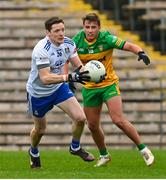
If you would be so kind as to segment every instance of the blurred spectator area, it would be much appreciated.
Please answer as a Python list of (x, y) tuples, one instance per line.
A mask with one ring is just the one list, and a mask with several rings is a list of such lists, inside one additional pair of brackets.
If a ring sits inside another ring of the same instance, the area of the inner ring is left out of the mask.
[(130, 30), (135, 33), (139, 34), (142, 40), (149, 44), (153, 45), (155, 49), (160, 51), (162, 54), (166, 54), (166, 1), (164, 0), (84, 0), (87, 2), (93, 5), (94, 8), (98, 9), (103, 12), (107, 13), (109, 18), (114, 20), (118, 23), (122, 24), (124, 29), (126, 30)]
[[(61, 16), (64, 20), (66, 27), (66, 35), (71, 37), (77, 33), (82, 27), (82, 16), (92, 11), (98, 13), (102, 21), (102, 27), (109, 28), (110, 25), (111, 32), (118, 32), (121, 36), (137, 43), (147, 51), (151, 57), (151, 65), (145, 66), (143, 62), (137, 61), (137, 56), (126, 51), (114, 50), (114, 60), (113, 64), (120, 79), (121, 95), (122, 96), (124, 113), (128, 120), (133, 123), (140, 134), (144, 143), (155, 148), (166, 148), (166, 64), (165, 57), (155, 52), (143, 42), (133, 33), (123, 30), (120, 25), (115, 24), (114, 21), (106, 19), (105, 13), (100, 13), (92, 8), (89, 4), (85, 4), (82, 0), (0, 0), (0, 80), (1, 84), (0, 89), (0, 150), (7, 149), (23, 149), (27, 150), (30, 144), (30, 139), (29, 135), (30, 131), (33, 126), (33, 119), (27, 115), (26, 84), (28, 77), (31, 64), (31, 57), (32, 49), (39, 40), (45, 36), (44, 21), (52, 16)], [(71, 127), (72, 121), (63, 111), (56, 107), (52, 111), (48, 113), (48, 126), (46, 135), (42, 139), (40, 146), (47, 149), (67, 147), (71, 140)], [(102, 110), (101, 119), (102, 127), (105, 133), (105, 139), (108, 146), (112, 148), (135, 148), (131, 140), (118, 128), (111, 122), (106, 105), (104, 105)], [(108, 3), (104, 0), (100, 4), (96, 3), (94, 6), (100, 5), (109, 16), (124, 24), (124, 28), (130, 27), (127, 19), (129, 11), (126, 9), (123, 15), (121, 7), (126, 8), (125, 5), (129, 5), (123, 0), (109, 1)], [(83, 145), (91, 147), (96, 147), (94, 143), (87, 125), (86, 125), (81, 140)], [(76, 97), (82, 104), (81, 85), (77, 85)], [(144, 20), (140, 20), (145, 13), (142, 13), (137, 20), (141, 21), (143, 26)], [(113, 5), (119, 8), (116, 13)], [(92, 0), (93, 4), (98, 1)], [(161, 24), (155, 24), (156, 27)]]

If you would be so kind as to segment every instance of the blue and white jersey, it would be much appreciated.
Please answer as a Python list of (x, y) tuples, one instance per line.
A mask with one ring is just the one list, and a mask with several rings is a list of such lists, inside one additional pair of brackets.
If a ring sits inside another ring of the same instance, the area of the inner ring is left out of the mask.
[(44, 39), (40, 40), (34, 48), (32, 54), (32, 58), (31, 69), (29, 77), (26, 85), (27, 91), (31, 96), (38, 97), (43, 97), (48, 96), (55, 92), (62, 84), (62, 83), (46, 85), (44, 85), (40, 79), (39, 74), (38, 67), (50, 67), (51, 73), (59, 74), (63, 74), (63, 67), (67, 60), (76, 56), (77, 56), (76, 47), (73, 41), (69, 38), (65, 37), (64, 39), (64, 43), (59, 46), (57, 46), (51, 42), (47, 36)]

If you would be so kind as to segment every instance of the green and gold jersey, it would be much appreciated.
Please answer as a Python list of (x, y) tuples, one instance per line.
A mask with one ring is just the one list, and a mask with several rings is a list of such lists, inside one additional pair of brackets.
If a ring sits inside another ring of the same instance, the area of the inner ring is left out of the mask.
[(114, 48), (118, 49), (122, 49), (125, 43), (126, 42), (117, 37), (113, 35), (112, 35), (107, 31), (100, 31), (97, 39), (93, 42), (88, 42), (85, 37), (85, 34), (83, 30), (80, 31), (80, 32), (73, 37), (73, 39), (76, 45), (78, 54), (83, 64), (85, 65), (88, 61), (93, 60), (97, 60), (103, 63), (106, 69), (106, 71), (107, 75), (105, 80), (103, 82), (99, 83), (88, 82), (85, 86), (86, 88), (90, 88), (105, 87), (114, 83), (118, 82), (119, 78), (118, 77), (115, 73), (112, 63), (112, 56), (113, 50)]

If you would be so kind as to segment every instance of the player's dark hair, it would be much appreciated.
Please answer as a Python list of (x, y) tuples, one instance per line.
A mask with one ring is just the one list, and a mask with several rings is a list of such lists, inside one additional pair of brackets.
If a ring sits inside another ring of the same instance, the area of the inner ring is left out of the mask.
[(83, 25), (87, 19), (89, 21), (93, 21), (97, 22), (97, 23), (100, 27), (100, 19), (98, 15), (94, 13), (90, 13), (88, 14), (84, 17), (82, 18), (83, 22)]
[(64, 25), (64, 23), (63, 19), (61, 19), (58, 17), (53, 17), (45, 21), (45, 29), (49, 31), (52, 29), (52, 25), (55, 24), (63, 23)]

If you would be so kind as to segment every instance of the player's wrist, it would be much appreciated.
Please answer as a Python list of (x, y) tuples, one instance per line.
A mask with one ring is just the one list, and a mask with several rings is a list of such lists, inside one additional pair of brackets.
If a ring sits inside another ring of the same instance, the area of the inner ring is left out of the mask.
[(67, 82), (68, 80), (68, 75), (64, 74), (63, 76), (62, 74), (63, 82)]
[(146, 53), (142, 50), (138, 52), (138, 55), (143, 54), (144, 54)]
[(70, 82), (75, 82), (76, 80), (76, 74), (77, 73), (73, 72), (69, 74), (68, 73), (67, 81)]

